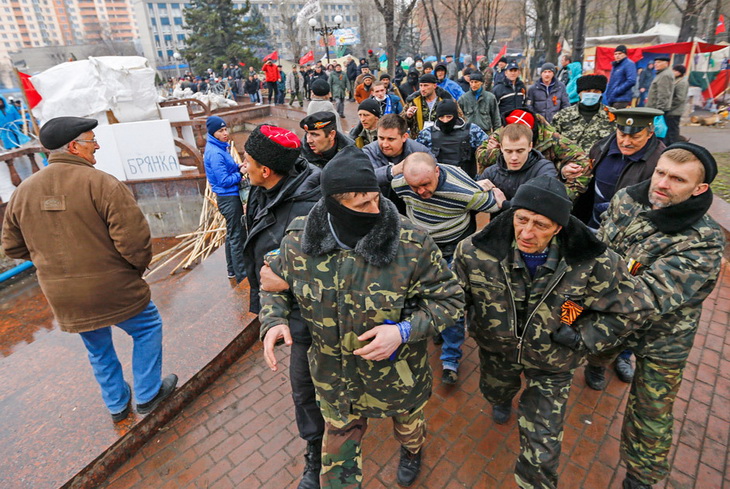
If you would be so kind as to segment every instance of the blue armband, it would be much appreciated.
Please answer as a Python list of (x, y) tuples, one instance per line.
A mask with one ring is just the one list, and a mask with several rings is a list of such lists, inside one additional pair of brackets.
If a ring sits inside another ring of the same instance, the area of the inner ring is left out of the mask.
[(405, 320), (398, 323), (397, 324), (401, 337), (403, 343), (407, 343), (410, 336), (411, 330), (411, 324), (409, 321)]

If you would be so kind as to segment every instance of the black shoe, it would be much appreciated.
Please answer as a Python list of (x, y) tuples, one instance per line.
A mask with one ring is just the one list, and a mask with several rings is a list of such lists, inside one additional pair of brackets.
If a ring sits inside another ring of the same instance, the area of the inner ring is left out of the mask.
[(442, 375), (442, 382), (445, 384), (453, 385), (457, 383), (458, 379), (458, 375), (457, 371), (449, 369), (444, 368)]
[(493, 406), (493, 412), (492, 417), (495, 423), (502, 425), (507, 423), (510, 418), (512, 410), (511, 402), (506, 404), (496, 405)]
[(321, 454), (322, 448), (322, 439), (312, 441), (308, 441), (305, 456), (305, 466), (303, 475), (297, 489), (320, 489)]
[(629, 474), (627, 474), (623, 482), (623, 489), (652, 489), (651, 485), (644, 484), (639, 481)]
[(443, 344), (444, 341), (442, 335), (439, 333), (433, 337), (433, 341), (434, 345), (438, 345), (436, 346)]
[(586, 384), (593, 390), (601, 391), (605, 389), (607, 382), (605, 374), (605, 368), (600, 366), (596, 366), (586, 365), (584, 372)]
[(401, 445), (401, 453), (400, 460), (397, 471), (397, 483), (401, 486), (407, 487), (412, 485), (418, 476), (421, 468), (421, 458), (422, 450), (415, 454), (413, 454)]
[(616, 373), (619, 380), (625, 383), (632, 383), (634, 375), (634, 368), (632, 367), (630, 358), (626, 358), (618, 357), (615, 362), (614, 367)]
[(147, 414), (154, 410), (157, 406), (173, 392), (177, 384), (178, 378), (175, 374), (172, 374), (163, 379), (162, 384), (158, 393), (151, 401), (143, 404), (137, 404), (137, 412), (140, 414)]
[(120, 413), (111, 414), (112, 419), (114, 423), (118, 423), (124, 421), (129, 415), (131, 411), (132, 397), (132, 392), (131, 388), (127, 382), (124, 383), (128, 386), (129, 395), (129, 399), (124, 409)]

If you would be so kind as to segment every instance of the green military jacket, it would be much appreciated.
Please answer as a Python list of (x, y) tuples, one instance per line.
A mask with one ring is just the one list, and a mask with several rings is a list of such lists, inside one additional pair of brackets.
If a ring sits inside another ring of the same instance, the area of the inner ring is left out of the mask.
[[(261, 293), (261, 338), (273, 326), (287, 323), (292, 297), (296, 298), (303, 318), (310, 328), (313, 341), (308, 353), (311, 372), (317, 394), (344, 416), (352, 413), (367, 417), (388, 417), (422, 405), (430, 398), (432, 379), (427, 350), (427, 338), (455, 323), (464, 310), (463, 292), (435, 244), (426, 232), (399, 215), (394, 205), (386, 199), (381, 199), (381, 218), (372, 231), (359, 241), (354, 250), (339, 248), (331, 232), (323, 200), (316, 204), (308, 216), (292, 222), (281, 244), (280, 253), (271, 266), (291, 287), (287, 293)], [(367, 343), (357, 340), (359, 335), (387, 321), (397, 322), (403, 319), (409, 320), (412, 328), (409, 341), (398, 348), (394, 360), (368, 361), (352, 353)], [(403, 311), (406, 300), (417, 299), (417, 307), (411, 314)]]
[(671, 110), (675, 81), (673, 71), (669, 66), (665, 69), (657, 73), (650, 86), (648, 96), (646, 102), (646, 107), (655, 108), (667, 112)]
[[(604, 350), (617, 345), (651, 313), (652, 309), (648, 292), (630, 276), (622, 259), (599, 241), (588, 228), (574, 217), (549, 245), (548, 259), (532, 280), (514, 242), (513, 211), (508, 211), (497, 217), (482, 231), (460, 242), (454, 257), (455, 270), (466, 295), (470, 334), (480, 347), (488, 351), (514, 355), (513, 361), (527, 367), (555, 373), (569, 371), (577, 367), (585, 354)], [(581, 335), (583, 347), (576, 351), (552, 340), (552, 334), (560, 328), (563, 319)]]
[(473, 91), (468, 90), (458, 99), (458, 104), (465, 116), (467, 121), (475, 124), (481, 128), (488, 134), (498, 129), (502, 126), (500, 114), (496, 97), (487, 90), (483, 89), (478, 101)]
[(575, 142), (581, 148), (587, 153), (595, 143), (611, 134), (615, 131), (615, 127), (613, 123), (609, 121), (607, 112), (604, 105), (600, 104), (598, 111), (587, 123), (579, 111), (579, 106), (576, 104), (558, 112), (552, 120), (552, 124), (559, 133)]
[[(565, 183), (571, 200), (575, 200), (578, 196), (586, 191), (592, 177), (592, 168), (587, 154), (576, 142), (561, 134), (539, 114), (535, 114), (535, 124), (533, 142), (533, 148), (540, 152), (547, 159), (555, 163), (560, 180)], [(477, 171), (478, 175), (486, 168), (496, 163), (500, 154), (500, 149), (488, 149), (488, 139), (476, 150)], [(566, 183), (561, 174), (562, 167), (570, 163), (575, 163), (584, 168), (584, 173), (571, 182)], [(490, 137), (494, 137), (498, 143), (500, 142), (502, 129), (493, 132)]]
[(346, 94), (346, 92), (348, 85), (348, 80), (346, 72), (344, 71), (339, 72), (333, 71), (329, 76), (328, 82), (330, 87), (331, 96), (335, 99), (344, 98)]
[(715, 287), (725, 244), (724, 236), (718, 224), (706, 214), (712, 201), (711, 191), (674, 206), (653, 211), (647, 197), (650, 181), (617, 191), (604, 216), (597, 237), (624, 257), (632, 273), (644, 282), (650, 291), (655, 311), (643, 328), (629, 337), (628, 345), (636, 354), (656, 357), (666, 361), (685, 361), (692, 346), (702, 310), (702, 303)]

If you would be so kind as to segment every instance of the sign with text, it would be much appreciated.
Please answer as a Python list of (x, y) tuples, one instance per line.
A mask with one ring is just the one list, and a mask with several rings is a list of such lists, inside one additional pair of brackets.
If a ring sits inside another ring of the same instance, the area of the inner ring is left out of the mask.
[(347, 27), (349, 28), (334, 29), (333, 34), (337, 45), (351, 45), (360, 44), (360, 38), (358, 28), (354, 27)]

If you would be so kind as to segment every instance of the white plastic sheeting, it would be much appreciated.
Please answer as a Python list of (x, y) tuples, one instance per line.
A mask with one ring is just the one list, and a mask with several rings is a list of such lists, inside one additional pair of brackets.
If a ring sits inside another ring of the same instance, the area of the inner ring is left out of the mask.
[(149, 65), (147, 58), (135, 56), (108, 56), (104, 57), (91, 57), (87, 60), (62, 63), (30, 78), (43, 99), (33, 110), (34, 115), (38, 117), (42, 123), (55, 117), (64, 116), (92, 117), (104, 124), (107, 119), (104, 113), (110, 109), (119, 122), (126, 122), (159, 119), (157, 103), (158, 97), (154, 82), (155, 72)]

